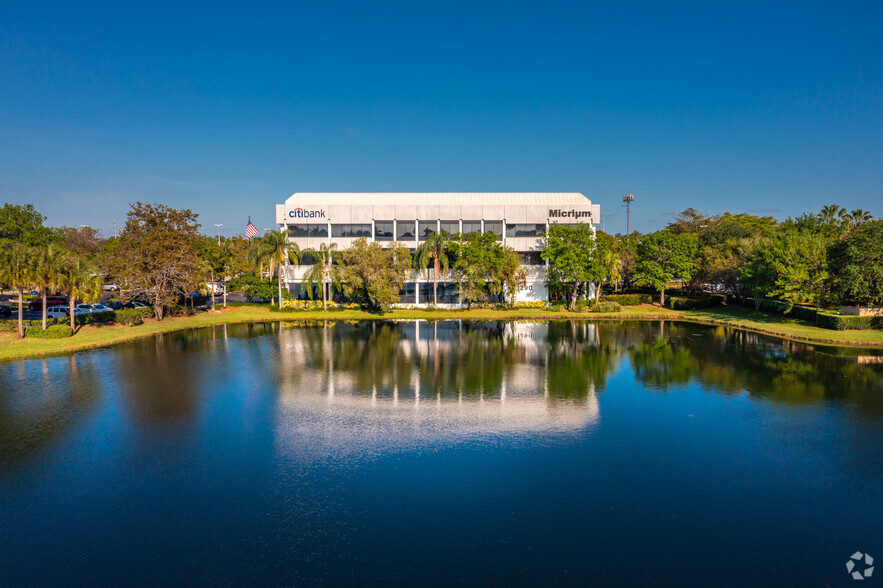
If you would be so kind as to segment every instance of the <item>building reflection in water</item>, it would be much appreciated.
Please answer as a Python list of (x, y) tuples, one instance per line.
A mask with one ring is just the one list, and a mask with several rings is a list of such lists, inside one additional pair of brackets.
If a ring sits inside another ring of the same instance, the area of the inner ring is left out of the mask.
[[(598, 339), (594, 324), (579, 323), (581, 338), (566, 337), (577, 345), (567, 345), (564, 338), (550, 337), (550, 323), (469, 323), (461, 321), (372, 322), (359, 324), (328, 324), (320, 327), (290, 328), (279, 330), (280, 358), (277, 440), (282, 451), (352, 454), (472, 438), (496, 435), (587, 431), (600, 419), (595, 383), (591, 377), (560, 378), (561, 367), (549, 369), (556, 354), (595, 352)], [(584, 365), (578, 364), (573, 369), (584, 372)]]

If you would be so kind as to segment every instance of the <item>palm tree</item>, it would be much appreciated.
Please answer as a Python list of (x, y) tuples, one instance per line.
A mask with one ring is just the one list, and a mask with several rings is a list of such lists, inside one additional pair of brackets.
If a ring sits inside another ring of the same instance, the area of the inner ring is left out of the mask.
[(35, 266), (35, 282), (42, 294), (42, 327), (45, 331), (47, 324), (47, 294), (50, 289), (57, 290), (63, 277), (63, 270), (67, 260), (67, 252), (53, 243), (38, 249)]
[(451, 242), (450, 235), (444, 231), (430, 234), (426, 240), (417, 248), (415, 259), (416, 266), (418, 270), (426, 270), (431, 260), (434, 265), (434, 304), (438, 305), (437, 292), (438, 280), (441, 269), (448, 270), (449, 262), (447, 254)]
[(18, 338), (24, 338), (23, 315), (24, 300), (23, 295), (25, 289), (31, 287), (35, 282), (34, 260), (35, 252), (33, 248), (20, 244), (13, 244), (12, 246), (0, 249), (0, 281), (14, 289), (18, 290)]
[(75, 313), (76, 300), (87, 302), (100, 300), (102, 289), (103, 279), (96, 267), (81, 257), (73, 257), (68, 259), (62, 270), (58, 286), (69, 294), (69, 313), (72, 332), (76, 330)]
[(286, 232), (281, 230), (267, 232), (260, 240), (253, 254), (254, 259), (260, 264), (262, 273), (263, 261), (267, 261), (269, 265), (269, 275), (276, 273), (278, 282), (278, 291), (279, 295), (278, 304), (281, 309), (282, 293), (282, 268), (291, 262), (297, 266), (301, 253), (299, 247), (295, 244), (288, 241), (288, 236)]
[(227, 308), (227, 287), (226, 280), (228, 276), (230, 267), (234, 260), (235, 255), (232, 249), (232, 239), (225, 239), (217, 250), (217, 259), (219, 274), (223, 284), (223, 306)]
[(851, 221), (852, 228), (857, 228), (867, 222), (873, 219), (873, 217), (870, 212), (860, 209), (856, 209), (851, 211), (849, 216)]
[(831, 225), (836, 225), (842, 219), (842, 215), (846, 212), (843, 208), (834, 204), (827, 205), (822, 208), (818, 216), (823, 223)]
[(216, 258), (215, 251), (211, 249), (205, 251), (198, 261), (198, 268), (201, 273), (209, 276), (209, 289), (212, 302), (212, 308), (214, 311), (215, 302), (213, 289), (215, 285), (214, 275), (216, 268)]
[[(337, 249), (337, 245), (333, 243), (329, 245), (322, 243), (318, 250), (305, 250), (302, 255), (314, 257), (315, 261), (311, 268), (304, 277), (303, 281), (308, 284), (307, 294), (308, 298), (312, 298), (313, 287), (321, 284), (322, 291), (323, 309), (327, 311), (327, 299), (333, 295), (334, 290), (340, 288), (340, 277), (339, 266), (333, 265), (333, 254)], [(326, 288), (331, 291), (326, 293)]]

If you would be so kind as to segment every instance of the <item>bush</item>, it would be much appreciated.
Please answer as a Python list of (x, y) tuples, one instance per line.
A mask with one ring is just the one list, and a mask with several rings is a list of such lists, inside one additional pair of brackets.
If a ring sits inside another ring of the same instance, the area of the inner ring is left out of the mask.
[[(323, 304), (321, 300), (283, 300), (281, 307), (284, 310), (288, 309), (295, 310), (304, 310), (308, 311), (323, 310)], [(334, 301), (330, 300), (326, 302), (328, 310), (334, 310), (337, 305)]]
[(516, 309), (543, 309), (547, 308), (547, 303), (544, 301), (516, 301), (509, 306), (509, 308)]
[(574, 306), (574, 312), (590, 312), (591, 308), (594, 304), (594, 301), (588, 300), (577, 300)]
[[(16, 332), (18, 328), (18, 324), (17, 319), (6, 320), (0, 321), (0, 332)], [(23, 320), (23, 327), (27, 329), (32, 327), (36, 327), (42, 329), (42, 320)], [(48, 316), (47, 321), (47, 327), (58, 323), (57, 319)]]
[(110, 323), (114, 322), (115, 316), (115, 311), (107, 311), (105, 312), (93, 313), (77, 315), (75, 319), (76, 325), (81, 325), (103, 323)]
[(66, 338), (72, 336), (73, 331), (69, 325), (53, 325), (47, 327), (45, 330), (39, 327), (31, 327), (25, 330), (25, 338), (54, 339)]
[(115, 322), (128, 326), (135, 326), (143, 324), (143, 318), (140, 309), (122, 309), (115, 312)]
[(706, 296), (697, 298), (673, 297), (668, 298), (669, 307), (675, 310), (690, 310), (717, 307), (722, 305), (725, 301), (725, 297), (719, 297)]
[(619, 312), (622, 310), (622, 306), (618, 302), (610, 301), (603, 301), (593, 308), (592, 308), (591, 312), (598, 313), (608, 313)]
[(651, 304), (653, 300), (652, 296), (649, 294), (636, 293), (634, 294), (613, 294), (600, 297), (600, 302), (614, 302), (619, 304), (622, 306), (633, 306), (643, 304)]
[(818, 324), (823, 327), (835, 330), (863, 330), (872, 328), (872, 319), (878, 317), (862, 316), (851, 316), (837, 315), (822, 313), (818, 313)]

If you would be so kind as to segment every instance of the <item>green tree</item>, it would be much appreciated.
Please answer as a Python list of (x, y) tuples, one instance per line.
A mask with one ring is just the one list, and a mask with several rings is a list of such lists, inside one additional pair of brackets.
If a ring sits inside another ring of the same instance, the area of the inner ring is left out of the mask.
[(879, 220), (865, 223), (845, 236), (843, 240), (835, 242), (828, 248), (829, 265), (831, 276), (831, 289), (841, 303), (863, 305), (883, 305), (883, 221)]
[(46, 217), (39, 213), (32, 204), (20, 205), (5, 203), (0, 210), (0, 243), (7, 241), (6, 246), (10, 242), (33, 246), (44, 246), (56, 240), (56, 234), (49, 228), (42, 225)]
[(690, 279), (693, 269), (697, 245), (695, 239), (687, 234), (676, 235), (666, 230), (662, 230), (643, 236), (638, 244), (637, 251), (638, 262), (635, 270), (640, 283), (651, 285), (660, 292), (660, 305), (664, 305), (664, 297), (665, 289), (671, 281), (678, 279), (685, 281)]
[(75, 309), (77, 301), (91, 302), (100, 300), (102, 289), (103, 279), (95, 266), (87, 260), (79, 256), (72, 256), (67, 259), (62, 268), (58, 284), (60, 289), (66, 293), (69, 299), (69, 312), (70, 324), (72, 331), (76, 332)]
[(434, 299), (434, 304), (438, 305), (437, 287), (440, 273), (443, 269), (446, 273), (449, 268), (449, 263), (448, 252), (451, 247), (451, 241), (450, 236), (446, 231), (434, 232), (417, 248), (415, 259), (417, 269), (425, 271), (432, 262), (434, 267), (433, 279), (434, 285), (433, 291)]
[(233, 238), (223, 239), (220, 246), (217, 250), (217, 260), (219, 276), (223, 285), (223, 307), (227, 308), (227, 285), (237, 260), (236, 244)]
[(19, 243), (14, 243), (5, 247), (0, 247), (0, 283), (18, 291), (18, 338), (24, 338), (23, 318), (24, 300), (24, 290), (32, 287), (35, 282), (35, 269), (34, 262), (36, 254), (33, 248)]
[(827, 250), (830, 240), (821, 232), (802, 231), (789, 228), (780, 232), (773, 244), (773, 248), (768, 253), (771, 265), (776, 274), (776, 283), (772, 293), (792, 305), (806, 302), (814, 304), (818, 310), (825, 298), (825, 289), (828, 277)]
[(327, 311), (327, 300), (334, 295), (335, 290), (339, 290), (341, 286), (340, 277), (340, 266), (333, 263), (337, 247), (335, 243), (328, 244), (322, 243), (318, 249), (304, 251), (304, 256), (313, 257), (314, 263), (303, 278), (303, 282), (308, 285), (306, 292), (308, 298), (312, 298), (314, 287), (321, 288), (323, 305), (323, 310)]
[(690, 234), (697, 237), (704, 227), (711, 221), (712, 217), (691, 207), (686, 209), (677, 215), (674, 221), (668, 224), (665, 229), (674, 234)]
[(753, 299), (755, 306), (755, 310), (760, 310), (763, 299), (775, 291), (777, 275), (773, 262), (775, 255), (775, 247), (771, 245), (770, 240), (758, 240), (751, 249), (738, 269), (740, 275), (739, 282)]
[(42, 296), (42, 327), (45, 331), (47, 324), (47, 295), (50, 290), (54, 291), (59, 289), (64, 277), (64, 267), (67, 262), (68, 252), (57, 245), (51, 243), (36, 249), (36, 257), (34, 267), (34, 280)]
[(455, 255), (454, 269), (454, 278), (460, 292), (460, 298), (469, 305), (476, 302), (489, 300), (491, 296), (502, 295), (505, 300), (524, 287), (526, 280), (526, 271), (520, 264), (517, 253), (501, 244), (498, 236), (492, 233), (459, 235), (458, 240), (451, 242), (451, 248)]
[(408, 248), (398, 243), (392, 243), (386, 249), (378, 242), (368, 242), (366, 238), (362, 237), (354, 240), (350, 247), (340, 252), (341, 280), (344, 293), (349, 299), (362, 300), (376, 309), (385, 310), (400, 300), (399, 294), (405, 282), (412, 274), (412, 258)]
[(139, 202), (132, 205), (127, 215), (126, 225), (110, 257), (112, 272), (126, 289), (148, 296), (152, 303), (157, 320), (163, 320), (166, 308), (176, 303), (180, 293), (191, 292), (196, 282), (198, 259), (197, 246), (201, 237), (198, 232), (198, 214), (186, 209), (176, 209), (159, 204), (147, 204)]

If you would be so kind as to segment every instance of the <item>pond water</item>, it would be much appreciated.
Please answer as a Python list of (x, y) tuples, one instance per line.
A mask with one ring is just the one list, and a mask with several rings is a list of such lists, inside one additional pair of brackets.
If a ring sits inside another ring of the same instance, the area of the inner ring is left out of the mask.
[(59, 357), (0, 363), (0, 585), (490, 584), (715, 585), (844, 585), (853, 582), (844, 564), (857, 550), (883, 559), (883, 366), (880, 353), (788, 343), (726, 328), (675, 323), (414, 321), (217, 326)]

